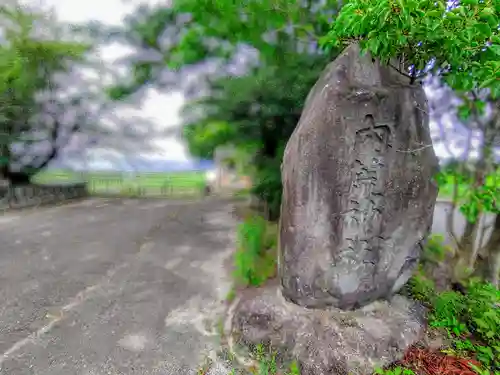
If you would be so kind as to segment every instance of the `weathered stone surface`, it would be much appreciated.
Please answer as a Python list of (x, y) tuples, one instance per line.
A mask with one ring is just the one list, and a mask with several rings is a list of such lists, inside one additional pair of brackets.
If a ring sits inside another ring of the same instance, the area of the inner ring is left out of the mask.
[(373, 373), (374, 368), (384, 366), (399, 360), (410, 346), (424, 337), (425, 328), (423, 307), (398, 295), (390, 301), (378, 301), (355, 311), (347, 311), (335, 308), (330, 308), (323, 310), (305, 308), (289, 302), (283, 298), (277, 286), (268, 286), (252, 296), (243, 299), (236, 308), (233, 318), (233, 337), (239, 345), (250, 346), (264, 343), (278, 350), (280, 357), (286, 360), (294, 359), (298, 361), (303, 375), (367, 375)]
[(398, 74), (372, 61), (369, 55), (360, 56), (358, 45), (352, 45), (327, 68), (309, 94), (301, 119), (286, 148), (282, 167), (283, 197), (281, 212), (279, 270), (284, 297), (298, 304), (311, 307), (334, 306), (344, 309), (352, 309), (390, 295), (400, 289), (409, 278), (421, 251), (421, 243), (426, 237), (431, 226), (437, 187), (432, 178), (439, 165), (432, 147), (428, 126), (427, 102), (422, 87), (406, 85)]
[(38, 206), (44, 204), (54, 204), (74, 199), (84, 198), (88, 197), (87, 187), (85, 183), (76, 183), (74, 184), (52, 185), (39, 185), (35, 184), (15, 187), (8, 186), (0, 190), (0, 210), (3, 211), (11, 209), (19, 209)]

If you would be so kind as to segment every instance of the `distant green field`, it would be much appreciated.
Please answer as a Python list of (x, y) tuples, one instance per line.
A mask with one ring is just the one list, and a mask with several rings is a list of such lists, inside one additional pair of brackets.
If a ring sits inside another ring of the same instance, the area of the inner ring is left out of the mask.
[(194, 193), (201, 192), (205, 186), (206, 180), (205, 173), (196, 171), (190, 172), (152, 173), (132, 173), (126, 172), (122, 173), (114, 172), (75, 172), (67, 170), (51, 170), (42, 172), (33, 177), (33, 182), (41, 184), (52, 184), (78, 182), (86, 182), (90, 193), (97, 194), (145, 195), (173, 195), (187, 193)]

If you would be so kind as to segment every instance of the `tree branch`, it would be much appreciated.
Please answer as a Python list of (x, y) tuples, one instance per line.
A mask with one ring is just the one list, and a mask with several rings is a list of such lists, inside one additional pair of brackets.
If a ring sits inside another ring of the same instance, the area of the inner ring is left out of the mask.
[[(422, 78), (425, 77), (425, 74), (420, 75), (416, 75), (416, 73), (408, 74), (403, 71), (389, 62), (388, 65), (389, 67), (393, 69), (400, 74), (410, 80), (410, 84), (414, 84), (417, 80)], [(416, 72), (416, 70), (413, 71)]]
[(390, 67), (403, 76), (407, 78), (411, 81), (412, 77), (410, 74), (404, 72), (400, 69), (389, 62), (388, 65)]
[(397, 152), (406, 153), (413, 153), (421, 151), (425, 149), (433, 147), (433, 144), (427, 144), (429, 145), (425, 145), (416, 149), (404, 150), (396, 150)]

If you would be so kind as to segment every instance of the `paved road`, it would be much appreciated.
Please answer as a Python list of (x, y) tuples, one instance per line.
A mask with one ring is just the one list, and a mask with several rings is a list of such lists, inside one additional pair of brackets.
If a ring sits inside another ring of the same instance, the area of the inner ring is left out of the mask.
[(139, 375), (175, 375), (194, 374), (203, 356), (214, 347), (214, 341), (207, 329), (222, 307), (221, 302), (230, 286), (222, 266), (233, 249), (234, 222), (231, 218), (230, 206), (223, 202), (179, 203), (154, 200), (102, 200), (95, 199), (59, 207), (5, 214), (0, 220), (0, 375), (105, 375), (110, 374)]

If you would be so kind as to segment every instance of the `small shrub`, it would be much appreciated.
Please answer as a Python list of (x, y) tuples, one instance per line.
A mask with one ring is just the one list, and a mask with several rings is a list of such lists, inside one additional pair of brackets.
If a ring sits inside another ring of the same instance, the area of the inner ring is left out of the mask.
[(429, 323), (433, 328), (444, 328), (447, 332), (456, 336), (460, 336), (468, 332), (466, 324), (463, 323), (462, 318), (466, 309), (465, 300), (465, 296), (453, 291), (446, 291), (437, 295), (433, 302), (433, 309), (430, 315), (430, 319)]
[(277, 360), (278, 352), (262, 344), (255, 345), (254, 357), (258, 364), (258, 367), (253, 369), (252, 374), (259, 375), (300, 375), (300, 367), (297, 361), (292, 361), (291, 363), (279, 365)]
[(260, 344), (256, 346), (255, 355), (256, 359), (259, 363), (258, 374), (261, 375), (273, 375), (277, 374), (278, 368), (276, 360), (277, 354), (274, 350), (268, 353), (263, 345)]
[(286, 375), (300, 375), (300, 369), (299, 365), (297, 361), (292, 361), (292, 362), (289, 366), (288, 374)]
[(444, 243), (444, 237), (440, 235), (433, 235), (428, 238), (424, 247), (418, 267), (416, 271), (405, 287), (406, 294), (415, 299), (423, 302), (428, 305), (431, 304), (436, 296), (437, 291), (446, 287), (448, 274), (446, 269), (439, 266), (446, 262), (447, 255), (452, 251), (451, 247)]
[(452, 251), (451, 247), (445, 244), (445, 238), (441, 235), (436, 234), (429, 237), (424, 247), (423, 253), (421, 259), (421, 263), (439, 263), (445, 260), (447, 253), (453, 252)]
[(281, 169), (282, 156), (286, 142), (283, 142), (278, 150), (275, 157), (270, 157), (260, 156), (256, 162), (258, 166), (253, 177), (254, 184), (250, 192), (266, 203), (267, 212), (266, 213), (268, 218), (273, 221), (279, 219), (282, 194)]
[(430, 307), (429, 320), (429, 326), (444, 330), (452, 340), (452, 345), (446, 352), (458, 357), (474, 358), (485, 368), (500, 372), (500, 291), (494, 285), (476, 280), (470, 280), (462, 292), (452, 291), (437, 292), (433, 282), (423, 270), (427, 270), (426, 264), (437, 264), (446, 260), (446, 254), (449, 250), (443, 243), (443, 238), (439, 236), (432, 236), (428, 241), (424, 249), (421, 263), (417, 271), (407, 284), (407, 290), (410, 296), (423, 302)]
[(474, 351), (476, 352), (477, 359), (486, 366), (494, 367), (500, 372), (500, 292), (493, 284), (472, 281), (467, 288), (467, 297), (465, 301), (466, 310), (465, 308), (464, 320), (467, 324), (468, 328), (473, 333), (475, 338), (480, 340), (485, 345), (475, 345)]
[(375, 374), (380, 375), (416, 375), (414, 371), (410, 369), (399, 366), (398, 366), (391, 369), (382, 369), (378, 368), (375, 370)]
[(473, 280), (467, 289), (467, 297), (465, 300), (466, 308), (466, 319), (471, 330), (485, 343), (493, 345), (500, 345), (500, 292), (496, 287), (489, 283), (481, 283)]
[(260, 216), (256, 215), (245, 220), (238, 228), (238, 248), (235, 255), (235, 276), (237, 281), (245, 286), (261, 286), (266, 280), (274, 275), (276, 270), (276, 256), (277, 232), (276, 225), (268, 222)]
[(453, 338), (452, 351), (457, 355), (464, 356), (473, 355), (485, 368), (500, 370), (500, 291), (491, 284), (474, 281), (469, 283), (465, 295), (452, 291), (443, 292), (438, 294), (432, 304), (432, 310), (429, 317), (430, 326), (443, 329)]
[(408, 282), (407, 287), (409, 293), (411, 297), (415, 299), (423, 302), (427, 304), (432, 304), (435, 297), (435, 291), (434, 282), (426, 277), (422, 270), (420, 265), (418, 270)]

